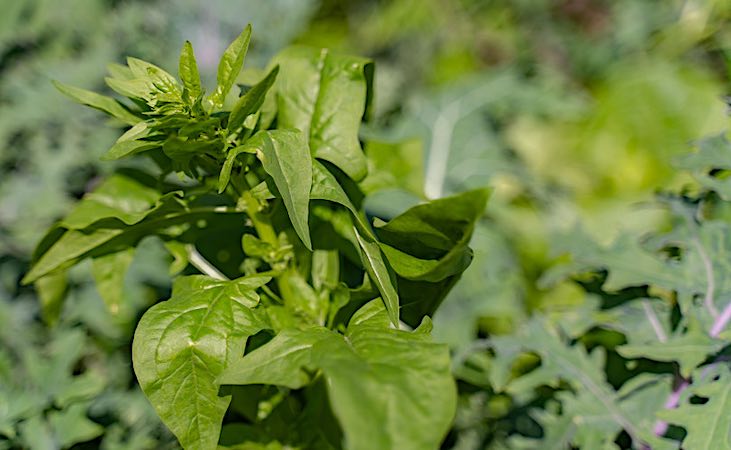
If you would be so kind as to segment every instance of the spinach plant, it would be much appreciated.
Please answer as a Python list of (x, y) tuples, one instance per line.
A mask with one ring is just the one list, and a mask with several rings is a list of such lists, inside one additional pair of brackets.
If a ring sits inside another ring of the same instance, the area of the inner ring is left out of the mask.
[(360, 123), (367, 116), (372, 94), (373, 65), (366, 59), (302, 47), (289, 48), (275, 57), (266, 72), (241, 71), (252, 31), (249, 26), (224, 52), (218, 68), (216, 88), (207, 94), (203, 91), (191, 44), (186, 41), (180, 57), (179, 81), (161, 67), (130, 57), (126, 66), (111, 64), (107, 86), (126, 98), (125, 102), (57, 82), (57, 87), (74, 100), (100, 110), (129, 128), (105, 154), (105, 159), (133, 158), (84, 197), (40, 242), (24, 282), (37, 285), (46, 315), (59, 314), (68, 268), (88, 258), (100, 293), (112, 313), (123, 314), (127, 307), (122, 290), (125, 273), (142, 238), (160, 239), (173, 257), (170, 269), (175, 276), (170, 298), (151, 307), (138, 322), (132, 348), (133, 369), (146, 396), (185, 449), (248, 448), (437, 448), (451, 426), (457, 400), (447, 347), (430, 341), (430, 316), (472, 260), (468, 240), (488, 198), (487, 190), (477, 190), (417, 205), (389, 221), (376, 218), (373, 225), (364, 212), (361, 184), (368, 175), (368, 160), (357, 135)]

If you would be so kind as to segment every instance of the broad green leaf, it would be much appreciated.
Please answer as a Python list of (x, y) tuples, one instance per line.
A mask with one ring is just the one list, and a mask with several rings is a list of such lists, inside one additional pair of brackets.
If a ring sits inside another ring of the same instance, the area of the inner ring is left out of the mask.
[(109, 225), (108, 227), (94, 226), (87, 230), (70, 230), (63, 233), (38, 259), (23, 279), (23, 283), (30, 283), (52, 271), (70, 266), (87, 257), (95, 257), (118, 251), (122, 248), (133, 246), (142, 238), (170, 226), (193, 222), (197, 220), (215, 220), (218, 214), (242, 214), (234, 209), (219, 207), (194, 208), (189, 210), (177, 209), (161, 213), (165, 207), (163, 203), (158, 212), (152, 211), (147, 219), (132, 226)]
[(134, 369), (142, 389), (164, 422), (176, 436), (184, 449), (211, 450), (216, 448), (223, 418), (230, 401), (230, 396), (219, 396), (216, 380), (228, 365), (242, 354), (248, 337), (267, 327), (258, 310), (253, 309), (258, 303), (259, 298), (255, 290), (269, 281), (269, 277), (245, 277), (230, 281), (220, 281), (204, 276), (192, 276), (176, 279), (171, 299), (153, 306), (143, 315), (136, 330), (132, 348)]
[(251, 35), (251, 27), (249, 24), (243, 31), (229, 46), (225, 51), (219, 63), (217, 75), (217, 87), (207, 100), (213, 108), (220, 108), (229, 92), (239, 75), (248, 49)]
[(55, 81), (53, 82), (57, 89), (74, 100), (80, 103), (102, 111), (116, 118), (129, 125), (134, 125), (143, 120), (133, 113), (115, 99), (90, 91), (74, 87)]
[(290, 47), (274, 58), (273, 64), (280, 64), (281, 70), (275, 87), (278, 113), (277, 120), (281, 128), (295, 128), (303, 131), (307, 137), (314, 156), (331, 162), (356, 181), (363, 179), (367, 172), (367, 163), (358, 139), (358, 130), (366, 110), (369, 94), (371, 65), (370, 61), (362, 58), (334, 54), (328, 51), (302, 47)]
[(694, 369), (709, 357), (721, 350), (727, 344), (722, 340), (712, 338), (695, 326), (686, 333), (680, 336), (674, 336), (665, 342), (656, 341), (644, 344), (632, 344), (619, 346), (617, 350), (619, 354), (627, 358), (645, 358), (657, 361), (671, 362), (675, 361), (679, 363), (681, 375), (685, 378), (689, 378)]
[[(408, 332), (384, 328), (381, 321), (364, 320), (348, 326), (347, 339), (333, 337), (316, 344), (313, 349), (315, 363), (325, 374), (331, 406), (343, 429), (346, 448), (353, 450), (362, 449), (414, 449), (437, 448), (449, 429), (456, 409), (456, 387), (451, 376), (448, 350), (446, 346), (431, 342), (429, 336), (418, 331)], [(376, 304), (383, 310), (379, 301), (375, 300)]]
[(468, 246), (475, 223), (482, 215), (490, 192), (485, 189), (479, 189), (417, 205), (387, 223), (377, 224), (376, 229), (383, 250), (396, 273), (407, 279), (437, 282), (453, 275), (462, 273), (469, 265), (472, 259), (472, 251)]
[(58, 321), (68, 286), (68, 278), (65, 270), (59, 270), (48, 274), (38, 279), (35, 283), (35, 287), (38, 294), (41, 305), (41, 314), (47, 325), (54, 325)]
[(240, 98), (233, 107), (229, 116), (229, 121), (227, 128), (229, 133), (235, 131), (244, 124), (244, 120), (250, 115), (255, 113), (261, 108), (267, 93), (273, 84), (279, 71), (279, 66), (275, 66), (260, 82), (255, 85)]
[(198, 97), (202, 95), (202, 91), (200, 77), (193, 49), (190, 41), (186, 41), (181, 51), (179, 62), (179, 75), (183, 83), (184, 91), (183, 90), (184, 100), (191, 106)]
[(87, 194), (83, 198), (61, 222), (61, 226), (70, 229), (83, 229), (102, 219), (115, 218), (129, 225), (135, 224), (144, 218), (161, 198), (160, 192), (125, 174), (119, 173), (109, 177), (93, 191)]
[(691, 388), (693, 394), (707, 399), (707, 403), (699, 404), (684, 403), (675, 409), (665, 410), (658, 413), (658, 417), (671, 423), (682, 426), (686, 429), (687, 434), (683, 441), (682, 448), (690, 450), (731, 450), (731, 403), (731, 376), (729, 376), (728, 369), (724, 368), (719, 379), (706, 382)]
[(294, 388), (300, 388), (311, 379), (307, 371), (320, 368), (325, 378), (331, 406), (343, 429), (346, 449), (412, 449), (437, 448), (447, 432), (456, 408), (456, 387), (450, 373), (449, 356), (447, 347), (431, 342), (428, 334), (421, 329), (411, 332), (388, 329), (387, 313), (379, 299), (363, 307), (356, 315), (348, 327), (346, 336), (321, 328), (311, 328), (304, 330), (285, 330), (269, 342), (231, 365), (218, 380), (223, 384), (277, 384)]
[(298, 389), (310, 383), (313, 374), (312, 355), (312, 347), (318, 342), (333, 335), (332, 331), (319, 327), (302, 330), (296, 329), (286, 329), (279, 333), (268, 343), (247, 354), (243, 358), (233, 362), (221, 375), (218, 382), (223, 385), (269, 384), (283, 386), (293, 389)]
[(308, 216), (310, 193), (312, 182), (312, 159), (309, 152), (309, 148), (302, 134), (296, 130), (275, 130), (259, 132), (246, 142), (245, 147), (255, 148), (257, 157), (262, 163), (264, 169), (272, 178), (283, 200), (293, 226), (299, 237), (308, 249), (312, 249), (308, 224)]
[(107, 306), (108, 310), (114, 315), (119, 314), (122, 308), (124, 289), (124, 282), (128, 269), (132, 262), (135, 253), (133, 248), (128, 248), (117, 252), (97, 257), (92, 259), (92, 271), (98, 291)]

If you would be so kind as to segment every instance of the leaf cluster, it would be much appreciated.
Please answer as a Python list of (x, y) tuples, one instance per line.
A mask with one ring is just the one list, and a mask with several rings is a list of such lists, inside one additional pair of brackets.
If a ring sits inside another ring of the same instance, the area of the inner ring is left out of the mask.
[(71, 267), (90, 258), (93, 275), (111, 314), (124, 314), (130, 309), (123, 291), (125, 275), (140, 243), (149, 236), (163, 242), (172, 257), (170, 272), (177, 275), (170, 298), (151, 307), (137, 324), (132, 351), (135, 373), (145, 395), (184, 448), (341, 448), (421, 448), (438, 446), (449, 428), (457, 403), (447, 347), (431, 342), (429, 317), (471, 261), (470, 236), (489, 196), (484, 188), (418, 205), (395, 217), (370, 223), (362, 208), (368, 162), (357, 133), (362, 120), (368, 116), (373, 70), (367, 59), (297, 46), (279, 53), (264, 72), (242, 71), (252, 31), (249, 26), (222, 54), (214, 90), (204, 92), (190, 42), (181, 50), (178, 79), (151, 63), (129, 57), (126, 66), (111, 65), (107, 85), (126, 99), (119, 100), (57, 82), (57, 88), (76, 101), (102, 111), (129, 128), (105, 155), (105, 159), (146, 158), (149, 164), (119, 170), (82, 199), (40, 242), (23, 282), (36, 284), (48, 320), (55, 320), (64, 297), (66, 274)]

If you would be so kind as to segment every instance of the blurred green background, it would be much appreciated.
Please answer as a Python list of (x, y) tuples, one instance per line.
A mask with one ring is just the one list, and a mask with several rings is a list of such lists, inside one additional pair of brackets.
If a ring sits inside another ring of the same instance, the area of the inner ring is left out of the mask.
[[(106, 64), (132, 55), (173, 69), (184, 39), (192, 40), (204, 79), (212, 80), (219, 54), (248, 22), (255, 28), (247, 66), (261, 66), (282, 47), (296, 42), (365, 55), (376, 60), (375, 116), (362, 130), (372, 164), (389, 168), (393, 178), (369, 181), (368, 209), (382, 215), (393, 214), (417, 201), (484, 185), (494, 187), (493, 199), (473, 238), (475, 261), (435, 317), (435, 336), (452, 347), (457, 360), (489, 334), (508, 333), (533, 310), (571, 303), (583, 294), (567, 283), (546, 288), (537, 281), (556, 261), (550, 251), (551, 235), (580, 223), (599, 240), (606, 243), (622, 229), (640, 232), (663, 225), (664, 213), (646, 204), (658, 188), (680, 187), (689, 181), (672, 170), (673, 157), (686, 152), (694, 138), (723, 132), (727, 126), (724, 97), (730, 91), (731, 45), (731, 2), (723, 0), (412, 0), (372, 1), (308, 0), (64, 0), (0, 0), (0, 403), (0, 448), (129, 450), (177, 448), (138, 389), (131, 371), (129, 344), (137, 317), (169, 289), (164, 253), (153, 241), (144, 245), (127, 280), (127, 295), (136, 309), (114, 317), (105, 310), (84, 265), (72, 272), (68, 299), (58, 323), (44, 323), (34, 289), (18, 285), (42, 232), (115, 165), (97, 161), (119, 134), (95, 112), (72, 103), (52, 88), (51, 79), (102, 91)], [(450, 444), (457, 448), (481, 448), (491, 415), (463, 404)]]

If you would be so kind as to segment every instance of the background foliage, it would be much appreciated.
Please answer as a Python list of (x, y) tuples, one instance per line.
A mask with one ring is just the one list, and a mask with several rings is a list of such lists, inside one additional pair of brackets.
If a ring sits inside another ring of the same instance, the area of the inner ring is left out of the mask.
[[(670, 393), (697, 372), (693, 388), (681, 389), (680, 408), (660, 416), (671, 424), (669, 437), (686, 440), (687, 448), (725, 448), (694, 440), (706, 434), (684, 411), (724, 409), (717, 401), (728, 388), (722, 341), (707, 339), (723, 306), (727, 196), (722, 175), (728, 168), (720, 138), (699, 144), (695, 159), (686, 156), (692, 140), (724, 132), (727, 124), (721, 97), (729, 92), (729, 2), (709, 0), (656, 2), (635, 0), (485, 1), (400, 0), (390, 1), (177, 1), (4, 1), (0, 26), (0, 433), (6, 448), (166, 448), (174, 443), (139, 392), (129, 366), (129, 341), (139, 314), (169, 290), (162, 248), (149, 241), (133, 261), (126, 292), (138, 309), (114, 318), (106, 312), (85, 266), (72, 272), (68, 302), (54, 327), (44, 325), (35, 293), (18, 285), (41, 233), (114, 167), (97, 161), (114, 140), (116, 131), (100, 122), (99, 115), (64, 100), (50, 84), (50, 79), (101, 90), (105, 63), (131, 55), (173, 67), (183, 38), (192, 38), (204, 79), (212, 80), (222, 47), (249, 21), (255, 29), (249, 63), (261, 66), (287, 43), (315, 44), (375, 58), (377, 93), (372, 123), (361, 132), (373, 142), (367, 150), (372, 163), (390, 169), (394, 178), (371, 180), (370, 210), (393, 215), (425, 197), (436, 197), (487, 184), (496, 190), (474, 236), (475, 261), (436, 315), (434, 333), (453, 349), (453, 370), (461, 381), (460, 408), (445, 448), (536, 448), (535, 438), (564, 449), (568, 441), (581, 448), (624, 447), (646, 427), (653, 437), (654, 415)], [(687, 355), (671, 346), (687, 341), (702, 347)], [(615, 405), (596, 412), (597, 390)], [(591, 425), (576, 433), (570, 426), (583, 416)], [(672, 193), (653, 201), (657, 189)], [(716, 272), (708, 277), (706, 258)]]

